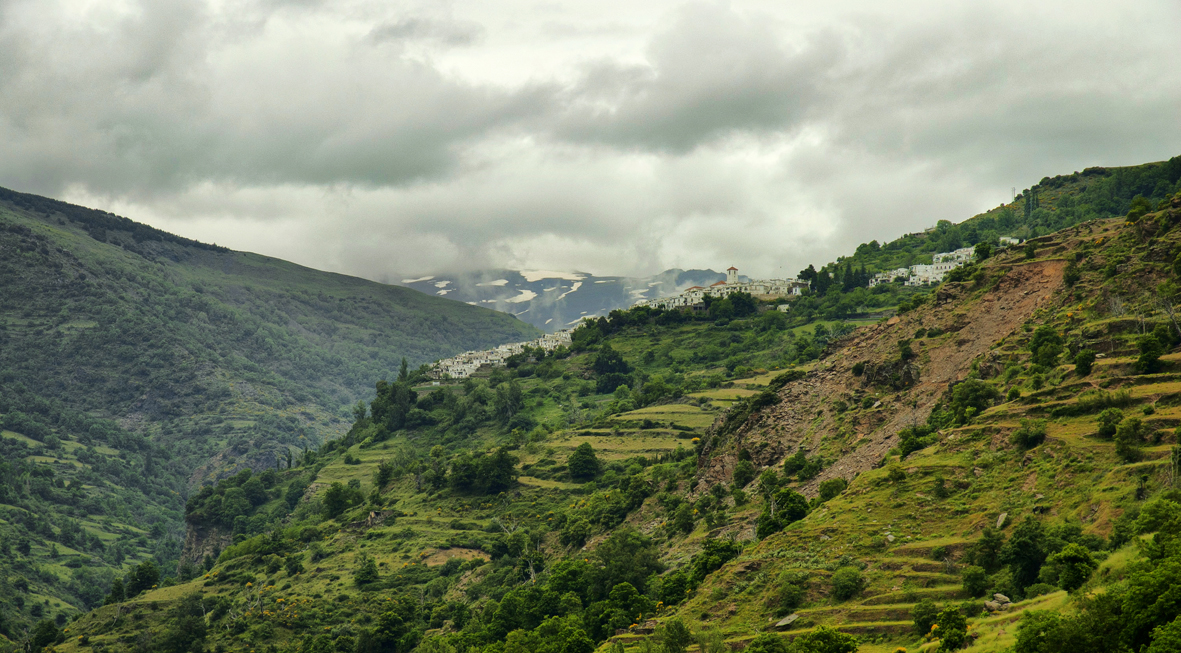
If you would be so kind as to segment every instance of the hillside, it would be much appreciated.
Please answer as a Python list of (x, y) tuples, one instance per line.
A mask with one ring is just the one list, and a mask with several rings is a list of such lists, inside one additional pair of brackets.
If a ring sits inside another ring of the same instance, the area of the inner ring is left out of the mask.
[[(183, 505), (192, 485), (248, 467), (273, 468), (291, 452), (309, 448), (348, 430), (355, 402), (373, 397), (375, 381), (396, 376), (403, 357), (416, 366), (456, 352), (534, 337), (539, 331), (511, 316), (368, 281), (308, 269), (282, 261), (189, 241), (110, 214), (0, 189), (0, 449), (5, 453), (0, 485), (0, 576), (25, 579), (20, 591), (29, 604), (3, 600), (0, 622), (95, 607), (113, 578), (146, 558), (173, 569), (183, 541)], [(14, 589), (0, 583), (0, 596)]]
[[(907, 650), (1046, 651), (1174, 650), (1181, 604), (1172, 599), (1180, 533), (1177, 374), (1181, 328), (1173, 318), (1181, 287), (1181, 202), (1175, 177), (1157, 198), (1127, 198), (1127, 217), (1083, 220), (957, 271), (936, 289), (834, 287), (781, 313), (746, 297), (732, 297), (697, 315), (640, 309), (615, 313), (577, 330), (570, 350), (524, 353), (503, 368), (460, 383), (434, 387), (409, 368), (387, 378), (371, 402), (354, 410), (345, 436), (298, 454), (278, 470), (234, 475), (187, 498), (183, 564), (153, 577), (145, 557), (117, 583), (99, 580), (109, 604), (62, 624), (42, 620), (27, 641), (59, 650), (494, 651), (684, 651), (691, 640), (710, 653), (739, 647), (758, 653)], [(861, 304), (898, 309), (894, 317), (840, 320)], [(1043, 179), (1039, 202), (1057, 201)]]

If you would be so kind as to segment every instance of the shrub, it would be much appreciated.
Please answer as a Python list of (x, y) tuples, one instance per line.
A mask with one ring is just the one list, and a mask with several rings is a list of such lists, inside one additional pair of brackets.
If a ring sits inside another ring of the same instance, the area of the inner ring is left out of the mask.
[(962, 569), (961, 576), (964, 590), (970, 597), (978, 597), (983, 595), (988, 588), (989, 582), (988, 575), (985, 569), (979, 566), (972, 565)]
[(741, 488), (753, 481), (756, 476), (756, 471), (752, 463), (748, 460), (740, 460), (737, 464), (733, 473), (732, 479), (734, 488)]
[(1084, 349), (1079, 351), (1074, 357), (1075, 371), (1077, 375), (1083, 377), (1087, 376), (1091, 373), (1096, 356), (1096, 352), (1088, 349)]
[(770, 633), (765, 632), (757, 635), (747, 646), (744, 650), (748, 653), (789, 653), (789, 648), (788, 643), (780, 636)]
[(1063, 340), (1054, 327), (1050, 325), (1042, 325), (1035, 330), (1030, 342), (1031, 359), (1035, 364), (1045, 367), (1055, 367), (1058, 363), (1058, 359), (1063, 349)]
[(599, 474), (601, 467), (600, 463), (590, 443), (584, 442), (571, 454), (567, 461), (567, 467), (571, 478), (577, 481), (585, 481), (593, 479)]
[(924, 599), (911, 608), (911, 616), (913, 620), (915, 633), (920, 636), (924, 636), (931, 632), (931, 628), (937, 621), (939, 610), (938, 606), (934, 602), (929, 599)]
[(959, 609), (954, 607), (949, 607), (940, 612), (937, 619), (937, 628), (936, 633), (941, 642), (939, 651), (951, 651), (960, 648), (965, 644), (967, 637), (967, 623), (966, 619)]
[(865, 367), (865, 362), (859, 361), (852, 366), (852, 374), (855, 376), (860, 376), (864, 373)]
[(691, 632), (682, 620), (678, 618), (673, 618), (658, 626), (654, 634), (662, 643), (664, 653), (685, 653), (693, 639)]
[(1057, 570), (1059, 586), (1068, 591), (1072, 591), (1082, 586), (1088, 579), (1098, 565), (1088, 549), (1077, 543), (1069, 543), (1061, 551), (1049, 557), (1046, 562)]
[(823, 481), (819, 487), (819, 497), (822, 502), (827, 501), (841, 494), (846, 488), (848, 484), (844, 479), (835, 478)]
[(1041, 444), (1045, 439), (1047, 431), (1046, 420), (1022, 419), (1020, 426), (1012, 435), (1012, 442), (1024, 449), (1031, 449)]
[(1137, 344), (1139, 352), (1139, 356), (1135, 364), (1136, 371), (1141, 374), (1145, 374), (1158, 372), (1161, 367), (1160, 357), (1165, 353), (1165, 347), (1155, 335), (1147, 334), (1137, 338)]
[(907, 478), (905, 471), (899, 465), (890, 465), (887, 474), (887, 480), (893, 483), (901, 482)]
[(779, 575), (779, 588), (776, 594), (776, 605), (778, 614), (787, 614), (793, 612), (801, 606), (806, 595), (808, 577), (806, 573), (792, 570), (787, 570)]
[[(798, 637), (793, 641), (790, 647), (782, 649), (785, 653), (789, 651), (793, 653), (855, 653), (859, 647), (859, 641), (857, 637), (843, 633), (833, 628), (825, 626), (819, 626), (813, 631)], [(771, 652), (776, 649), (766, 649)], [(750, 653), (750, 648), (746, 649)]]
[(839, 601), (846, 601), (860, 594), (864, 587), (864, 579), (861, 572), (858, 568), (849, 566), (838, 569), (833, 575), (831, 580), (832, 584), (832, 595)]
[(1068, 287), (1072, 287), (1076, 285), (1081, 278), (1081, 273), (1076, 262), (1071, 262), (1065, 269), (1063, 278), (1064, 284)]
[(1021, 393), (1018, 388), (1014, 387), (1009, 390), (1006, 396), (1006, 401), (1011, 402), (1021, 398)]
[(1117, 428), (1114, 438), (1116, 445), (1116, 454), (1125, 462), (1134, 462), (1140, 459), (1140, 446), (1143, 436), (1144, 427), (1142, 421), (1136, 418), (1127, 418)]
[(1120, 423), (1124, 418), (1123, 412), (1117, 408), (1108, 408), (1100, 413), (1097, 420), (1098, 428), (1098, 435), (1101, 437), (1110, 438), (1114, 436)]
[(376, 562), (366, 554), (362, 553), (358, 558), (357, 565), (353, 575), (355, 584), (359, 587), (377, 581), (379, 576)]

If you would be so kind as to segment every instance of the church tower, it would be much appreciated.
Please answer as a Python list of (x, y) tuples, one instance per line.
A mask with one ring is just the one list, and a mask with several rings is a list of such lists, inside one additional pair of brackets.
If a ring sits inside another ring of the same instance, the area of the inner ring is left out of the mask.
[(731, 267), (726, 270), (727, 275), (726, 282), (729, 285), (738, 283), (738, 271), (736, 267)]

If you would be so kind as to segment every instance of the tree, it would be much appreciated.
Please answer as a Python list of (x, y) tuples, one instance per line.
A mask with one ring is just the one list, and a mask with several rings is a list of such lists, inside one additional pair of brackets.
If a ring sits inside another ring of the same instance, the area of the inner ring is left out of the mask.
[(1043, 443), (1046, 437), (1047, 427), (1045, 420), (1027, 419), (1022, 419), (1020, 423), (1020, 427), (1014, 432), (1011, 438), (1013, 442), (1023, 449), (1030, 449), (1038, 446)]
[(1088, 549), (1077, 543), (1070, 543), (1059, 552), (1050, 556), (1047, 560), (1047, 564), (1053, 566), (1058, 572), (1059, 585), (1068, 591), (1072, 591), (1082, 586), (1087, 580), (1098, 565)]
[(1141, 336), (1137, 340), (1137, 344), (1139, 351), (1139, 356), (1135, 364), (1136, 371), (1141, 374), (1157, 373), (1161, 367), (1160, 357), (1165, 353), (1165, 347), (1155, 335), (1151, 334), (1146, 334)]
[(1040, 521), (1028, 515), (1024, 520), (1016, 526), (1011, 536), (1002, 549), (1000, 557), (1002, 562), (1009, 565), (1018, 588), (1023, 590), (1027, 586), (1036, 582), (1040, 569), (1046, 558), (1044, 528)]
[(152, 589), (158, 584), (160, 577), (159, 568), (153, 560), (149, 559), (142, 562), (127, 576), (126, 583), (126, 596), (130, 598), (135, 596), (144, 591)]
[(1101, 437), (1110, 438), (1115, 435), (1119, 425), (1124, 420), (1124, 414), (1119, 408), (1107, 408), (1098, 415), (1098, 435)]
[(914, 630), (917, 635), (924, 636), (931, 632), (931, 627), (937, 622), (939, 611), (938, 606), (930, 599), (924, 599), (911, 608), (911, 615), (914, 625)]
[(388, 461), (381, 461), (374, 472), (373, 477), (375, 488), (380, 489), (385, 487), (393, 478), (395, 472), (395, 468), (392, 462)]
[(608, 344), (604, 344), (597, 353), (591, 364), (592, 369), (597, 375), (614, 374), (618, 374), (625, 375), (631, 372), (631, 366), (623, 359), (621, 354), (616, 351)]
[(515, 379), (506, 383), (502, 383), (496, 387), (494, 399), (494, 411), (501, 421), (506, 424), (524, 407), (524, 401), (522, 391)]
[(992, 253), (992, 245), (986, 242), (980, 242), (975, 247), (974, 253), (977, 260), (982, 261), (991, 257)]
[(988, 588), (989, 579), (986, 570), (981, 566), (971, 565), (964, 568), (961, 573), (961, 577), (964, 589), (967, 594), (972, 597), (978, 597), (983, 595)]
[(481, 458), (479, 462), (479, 476), (478, 481), (480, 489), (487, 494), (496, 494), (512, 488), (516, 483), (517, 476), (516, 471), (517, 458), (513, 456), (505, 449), (501, 448), (490, 454)]
[(864, 581), (861, 572), (857, 567), (843, 567), (834, 572), (831, 580), (832, 584), (832, 595), (839, 601), (844, 601), (859, 595), (864, 587)]
[(967, 620), (957, 607), (950, 607), (943, 610), (938, 616), (936, 633), (941, 642), (939, 650), (942, 652), (955, 650), (963, 646), (967, 638)]
[(350, 494), (347, 488), (339, 482), (333, 482), (325, 492), (323, 500), (323, 510), (325, 515), (329, 518), (335, 518), (345, 511), (350, 505)]
[(796, 638), (788, 650), (791, 653), (856, 653), (859, 646), (859, 640), (854, 636), (846, 634), (827, 626), (819, 626), (812, 631)]
[(733, 486), (736, 488), (741, 488), (753, 481), (756, 475), (756, 471), (752, 463), (748, 460), (740, 460), (736, 465), (732, 476)]
[(1124, 462), (1131, 463), (1140, 459), (1140, 445), (1142, 441), (1144, 426), (1139, 418), (1127, 418), (1117, 428), (1114, 438), (1116, 446), (1116, 453)]
[(1148, 648), (1145, 653), (1174, 653), (1181, 650), (1181, 616), (1166, 624), (1159, 626), (1152, 631), (1152, 643)]
[(56, 643), (61, 636), (61, 633), (52, 620), (47, 620), (49, 619), (38, 622), (29, 635), (28, 641), (32, 651), (38, 651), (52, 644)]
[(1055, 367), (1058, 363), (1058, 359), (1063, 349), (1063, 340), (1054, 327), (1050, 325), (1041, 325), (1036, 329), (1030, 342), (1030, 350), (1032, 354), (1032, 361), (1037, 365), (1045, 367)]
[(757, 635), (743, 650), (747, 653), (789, 653), (788, 643), (781, 637), (772, 633), (763, 632)]
[(672, 522), (672, 526), (674, 530), (686, 534), (692, 532), (694, 525), (694, 520), (691, 506), (687, 503), (683, 503), (679, 505), (674, 514)]
[(285, 558), (285, 570), (288, 576), (294, 576), (303, 572), (304, 568), (303, 561), (303, 555), (298, 553), (292, 553)]
[(626, 581), (637, 587), (644, 587), (649, 576), (662, 572), (664, 567), (659, 558), (659, 553), (650, 539), (632, 528), (623, 528), (617, 530), (599, 545), (595, 551), (595, 557), (599, 559), (600, 566), (594, 570), (595, 586), (600, 596), (606, 596), (608, 589)]
[(685, 653), (693, 639), (691, 632), (682, 620), (675, 617), (658, 626), (654, 634), (661, 642), (663, 649), (662, 653)]
[(353, 575), (355, 584), (359, 587), (377, 581), (379, 577), (379, 573), (376, 563), (373, 558), (362, 552), (358, 557), (357, 561), (357, 565)]
[(1096, 356), (1096, 352), (1089, 349), (1080, 350), (1074, 357), (1075, 371), (1078, 376), (1083, 377), (1087, 376), (1091, 373)]
[(567, 461), (567, 466), (571, 478), (577, 481), (585, 481), (593, 479), (599, 474), (601, 467), (600, 463), (590, 443), (584, 442), (576, 448)]

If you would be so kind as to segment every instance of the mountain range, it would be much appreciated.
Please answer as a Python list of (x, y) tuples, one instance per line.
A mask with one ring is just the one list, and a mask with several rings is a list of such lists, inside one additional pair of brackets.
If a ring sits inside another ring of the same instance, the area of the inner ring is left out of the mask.
[(509, 313), (530, 324), (550, 332), (575, 326), (584, 318), (603, 316), (613, 310), (630, 308), (638, 300), (669, 296), (693, 285), (707, 286), (725, 278), (725, 274), (707, 270), (688, 270), (672, 269), (646, 277), (598, 276), (587, 273), (493, 269), (456, 274), (443, 274), (401, 279), (401, 285), (429, 294)]

